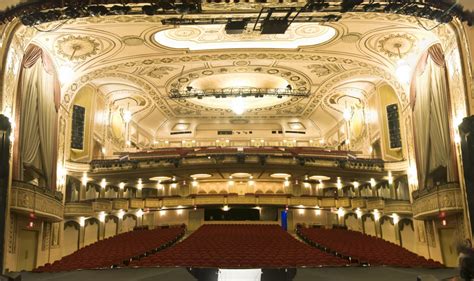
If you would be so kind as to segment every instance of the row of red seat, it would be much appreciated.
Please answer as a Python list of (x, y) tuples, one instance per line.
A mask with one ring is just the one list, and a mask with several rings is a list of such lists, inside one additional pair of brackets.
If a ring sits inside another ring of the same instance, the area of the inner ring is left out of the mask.
[(182, 242), (172, 247), (140, 259), (131, 262), (129, 266), (142, 267), (160, 266), (201, 267), (240, 268), (275, 268), (337, 266), (345, 266), (347, 261), (314, 248), (295, 239), (278, 225), (204, 225)]
[(141, 229), (117, 235), (113, 237), (102, 240), (87, 246), (51, 264), (47, 264), (36, 269), (35, 272), (51, 272), (66, 271), (82, 269), (105, 268), (122, 265), (129, 262), (133, 258), (152, 253), (170, 246), (181, 238), (185, 232), (184, 225), (179, 227), (159, 228), (152, 230)]
[(300, 226), (297, 230), (298, 235), (304, 240), (310, 244), (318, 247), (323, 248), (343, 257), (346, 257), (361, 263), (373, 265), (383, 265), (403, 267), (425, 267), (434, 268), (443, 267), (443, 265), (431, 259), (428, 260), (411, 252), (400, 246), (385, 240), (358, 232), (342, 229), (305, 228)]

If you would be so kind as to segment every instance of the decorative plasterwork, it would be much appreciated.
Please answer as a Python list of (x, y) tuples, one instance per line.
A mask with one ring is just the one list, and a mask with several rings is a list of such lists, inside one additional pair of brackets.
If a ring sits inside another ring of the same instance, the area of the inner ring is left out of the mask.
[(64, 209), (61, 201), (54, 197), (39, 193), (32, 189), (20, 186), (20, 184), (15, 184), (15, 181), (12, 185), (12, 190), (10, 200), (10, 206), (14, 211), (22, 213), (34, 213), (41, 217), (45, 218), (52, 221), (59, 221), (63, 219), (63, 213)]
[(379, 51), (383, 53), (390, 58), (402, 58), (409, 53), (410, 53), (415, 46), (416, 38), (411, 35), (407, 33), (397, 33), (395, 34), (390, 34), (382, 38), (378, 42), (378, 47)]
[(197, 50), (214, 50), (241, 48), (251, 49), (262, 48), (294, 49), (299, 47), (317, 45), (325, 43), (334, 38), (337, 34), (334, 28), (327, 26), (323, 26), (317, 23), (293, 23), (284, 34), (262, 34), (259, 32), (253, 32), (250, 28), (239, 34), (228, 34), (225, 29), (225, 25), (186, 25), (171, 29), (164, 30), (157, 32), (154, 36), (155, 43), (171, 48)]
[(99, 41), (91, 36), (71, 35), (59, 37), (55, 43), (55, 52), (62, 57), (70, 61), (83, 61), (93, 56), (98, 54), (101, 49), (101, 45)]
[(413, 214), (414, 218), (420, 218), (432, 216), (433, 217), (437, 217), (441, 211), (448, 212), (461, 212), (463, 211), (461, 188), (450, 188), (448, 189), (444, 189), (437, 192), (435, 191), (419, 198), (415, 199), (413, 205)]

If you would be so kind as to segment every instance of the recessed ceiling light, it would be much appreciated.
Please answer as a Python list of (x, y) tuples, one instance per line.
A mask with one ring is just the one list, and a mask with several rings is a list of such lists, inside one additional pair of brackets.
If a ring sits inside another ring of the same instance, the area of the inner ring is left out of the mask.
[(275, 178), (283, 179), (287, 179), (287, 178), (291, 177), (291, 175), (286, 173), (274, 173), (270, 175), (270, 177)]
[(155, 177), (150, 178), (151, 181), (164, 181), (169, 180), (172, 178), (168, 176), (157, 176)]
[(235, 173), (231, 174), (231, 177), (236, 178), (250, 178), (252, 175), (248, 173), (240, 172), (239, 173)]
[(196, 179), (200, 179), (209, 178), (213, 176), (211, 174), (199, 173), (200, 174), (196, 174), (190, 175), (191, 178)]
[(312, 175), (314, 176), (310, 176), (309, 179), (314, 180), (322, 181), (329, 180), (330, 180), (330, 177), (319, 175)]

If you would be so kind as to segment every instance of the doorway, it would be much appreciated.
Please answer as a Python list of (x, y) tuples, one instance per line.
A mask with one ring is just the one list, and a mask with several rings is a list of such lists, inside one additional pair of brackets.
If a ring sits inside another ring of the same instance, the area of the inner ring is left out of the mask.
[(29, 230), (20, 230), (18, 241), (21, 241), (21, 243), (18, 243), (17, 269), (17, 271), (25, 270), (29, 271), (33, 270), (36, 266), (37, 246), (37, 232)]
[(440, 228), (439, 231), (440, 241), (443, 259), (445, 266), (450, 267), (457, 267), (458, 265), (458, 257), (456, 247), (456, 239), (453, 239), (453, 237), (456, 237), (456, 230), (453, 228)]

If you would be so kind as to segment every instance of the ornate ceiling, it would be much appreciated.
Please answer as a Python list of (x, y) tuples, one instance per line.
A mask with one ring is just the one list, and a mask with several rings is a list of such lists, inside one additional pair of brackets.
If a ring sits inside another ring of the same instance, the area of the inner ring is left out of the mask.
[[(164, 16), (115, 16), (83, 18), (72, 21), (58, 27), (58, 23), (51, 23), (41, 29), (54, 29), (54, 32), (38, 32), (33, 41), (51, 51), (58, 66), (72, 65), (78, 79), (63, 85), (63, 104), (68, 108), (76, 91), (88, 83), (93, 84), (119, 108), (132, 101), (133, 120), (151, 133), (157, 130), (157, 119), (161, 124), (167, 120), (197, 120), (215, 118), (231, 119), (236, 117), (224, 100), (177, 100), (168, 98), (171, 89), (188, 87), (213, 88), (220, 84), (250, 86), (284, 86), (288, 83), (294, 89), (311, 92), (309, 97), (274, 99), (247, 102), (253, 105), (239, 118), (276, 120), (288, 118), (311, 119), (322, 135), (334, 128), (342, 118), (342, 110), (349, 103), (363, 103), (379, 83), (390, 83), (399, 94), (402, 104), (406, 104), (406, 97), (394, 74), (396, 63), (400, 56), (414, 64), (420, 53), (430, 44), (439, 40), (436, 34), (421, 28), (416, 19), (402, 15), (346, 13), (339, 22), (327, 23), (320, 26), (313, 23), (293, 25), (288, 34), (261, 39), (256, 34), (244, 34), (237, 37), (223, 33), (221, 26), (190, 26), (182, 27), (164, 26), (160, 23)], [(257, 45), (260, 39), (264, 42), (256, 48), (230, 48), (246, 42)], [(436, 30), (442, 35), (447, 26), (441, 26)], [(160, 45), (160, 34), (168, 40)], [(428, 26), (433, 23), (426, 20), (421, 20)], [(268, 49), (265, 42), (274, 43)], [(172, 47), (169, 43), (178, 44)]]

